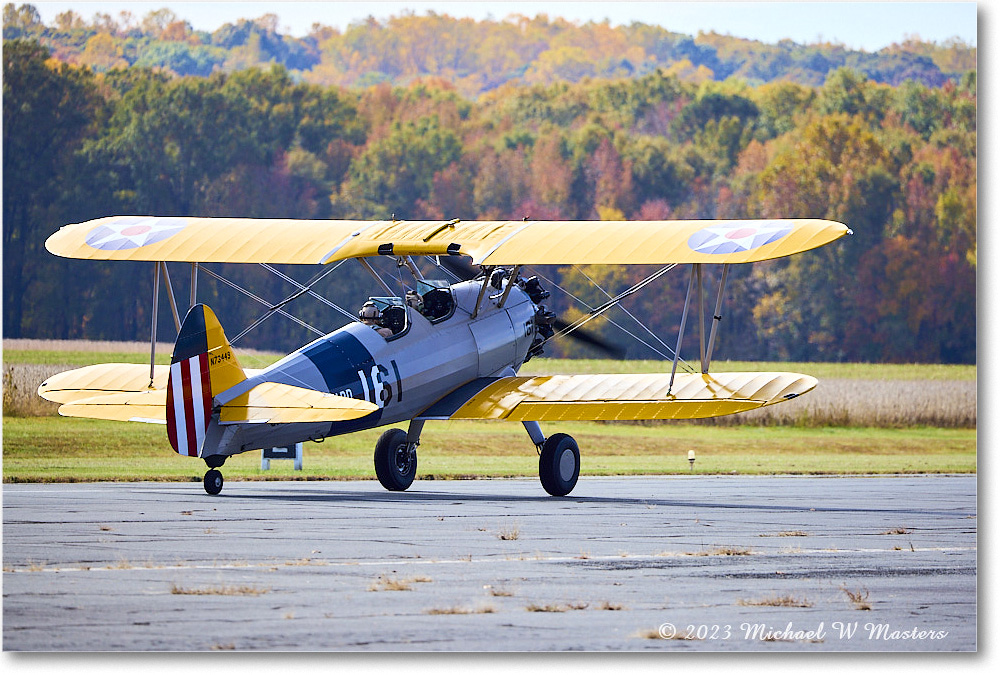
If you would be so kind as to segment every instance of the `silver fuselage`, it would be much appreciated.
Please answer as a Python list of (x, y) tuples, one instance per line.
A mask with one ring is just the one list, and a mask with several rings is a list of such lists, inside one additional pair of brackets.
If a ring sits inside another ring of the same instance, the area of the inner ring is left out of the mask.
[(216, 397), (216, 404), (224, 404), (263, 382), (276, 382), (369, 401), (379, 406), (379, 411), (349, 422), (294, 424), (220, 424), (214, 418), (207, 432), (203, 455), (231, 455), (254, 449), (283, 446), (414, 419), (446, 395), (476, 378), (514, 375), (525, 360), (538, 328), (534, 319), (536, 307), (521, 288), (512, 287), (503, 307), (499, 307), (501, 292), (489, 286), (476, 316), (472, 318), (482, 281), (470, 281), (451, 286), (456, 310), (447, 318), (433, 323), (409, 307), (406, 331), (387, 339), (363, 323), (353, 322), (305, 346)]

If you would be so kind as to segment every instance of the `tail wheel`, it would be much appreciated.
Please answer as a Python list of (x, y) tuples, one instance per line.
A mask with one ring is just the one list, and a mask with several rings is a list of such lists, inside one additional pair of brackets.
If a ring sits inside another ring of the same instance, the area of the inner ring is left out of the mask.
[(580, 466), (580, 455), (577, 443), (571, 436), (561, 433), (557, 433), (548, 438), (543, 445), (539, 460), (539, 476), (543, 487), (548, 494), (555, 496), (564, 496), (570, 493), (576, 485), (579, 476)]
[(391, 491), (404, 491), (411, 485), (416, 475), (417, 467), (416, 447), (410, 448), (407, 442), (407, 433), (401, 429), (396, 428), (384, 432), (376, 443), (374, 455), (374, 464), (377, 477), (383, 487)]
[(204, 475), (204, 487), (207, 493), (211, 495), (216, 495), (220, 493), (222, 489), (224, 481), (221, 472), (216, 469), (211, 469)]

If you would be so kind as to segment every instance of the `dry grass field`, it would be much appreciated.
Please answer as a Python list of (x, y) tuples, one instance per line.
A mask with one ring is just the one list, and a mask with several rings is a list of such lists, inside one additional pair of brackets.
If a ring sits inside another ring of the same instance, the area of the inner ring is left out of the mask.
[(975, 381), (822, 379), (816, 389), (800, 398), (745, 413), (707, 420), (701, 423), (720, 425), (772, 425), (900, 428), (914, 426), (953, 428), (975, 428), (977, 423), (977, 389)]
[(36, 394), (38, 386), (50, 376), (67, 369), (65, 366), (37, 364), (9, 364), (5, 362), (3, 366), (3, 415), (21, 417), (57, 415), (58, 405), (43, 399)]

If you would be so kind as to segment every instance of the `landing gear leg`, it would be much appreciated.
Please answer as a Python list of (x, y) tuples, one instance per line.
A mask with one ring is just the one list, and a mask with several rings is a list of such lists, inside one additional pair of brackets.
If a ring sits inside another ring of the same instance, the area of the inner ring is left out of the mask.
[(535, 445), (540, 454), (546, 439), (537, 421), (526, 421), (522, 423), (526, 430), (531, 440)]
[(209, 466), (210, 470), (206, 472), (203, 482), (204, 488), (209, 495), (216, 495), (220, 493), (224, 482), (222, 473), (217, 469), (223, 465), (227, 458), (226, 456), (218, 455), (213, 455), (204, 458), (207, 465)]
[(424, 421), (413, 420), (407, 433), (400, 429), (391, 429), (383, 433), (375, 446), (374, 461), (377, 478), (382, 486), (391, 491), (405, 491), (412, 483), (416, 475), (417, 467), (417, 448)]

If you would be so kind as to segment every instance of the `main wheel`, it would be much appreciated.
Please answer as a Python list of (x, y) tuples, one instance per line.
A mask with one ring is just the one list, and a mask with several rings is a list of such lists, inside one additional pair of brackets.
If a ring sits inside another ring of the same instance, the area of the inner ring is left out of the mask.
[(209, 495), (216, 495), (220, 493), (222, 489), (224, 481), (221, 472), (216, 469), (211, 469), (204, 475), (204, 488)]
[(552, 496), (564, 496), (572, 491), (578, 480), (580, 468), (580, 455), (578, 445), (571, 436), (561, 433), (557, 433), (548, 438), (543, 445), (539, 460), (539, 475), (543, 488)]
[(382, 486), (391, 491), (404, 491), (411, 485), (416, 475), (417, 467), (417, 460), (416, 449), (409, 449), (407, 441), (407, 433), (400, 429), (390, 429), (383, 433), (375, 445), (374, 464), (377, 477)]

